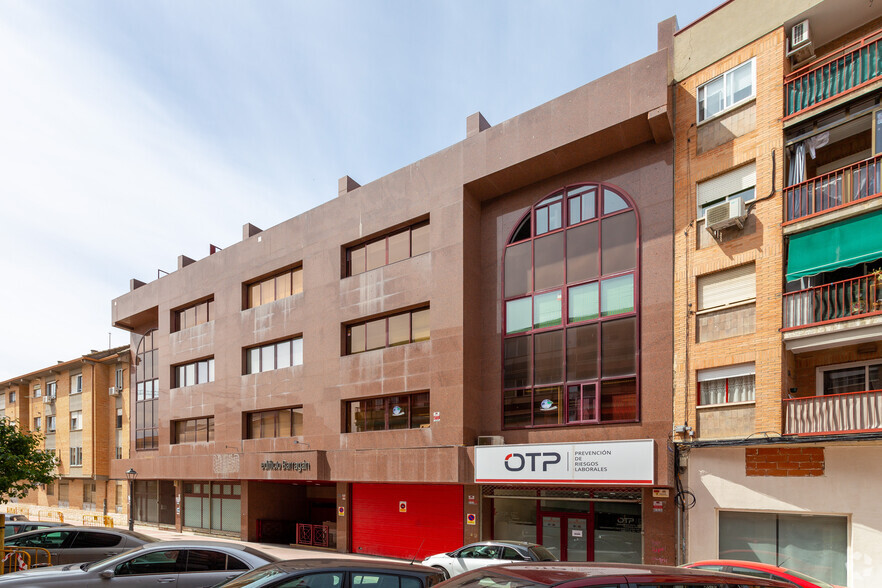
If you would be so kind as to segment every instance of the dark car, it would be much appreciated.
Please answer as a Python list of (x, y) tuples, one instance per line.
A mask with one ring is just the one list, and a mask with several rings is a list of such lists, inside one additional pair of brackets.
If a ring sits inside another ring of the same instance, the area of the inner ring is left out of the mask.
[(5, 541), (6, 547), (23, 549), (32, 554), (32, 561), (36, 564), (47, 564), (45, 552), (37, 548), (47, 549), (51, 557), (51, 565), (79, 563), (99, 560), (145, 544), (157, 541), (157, 539), (139, 533), (126, 530), (92, 527), (63, 526), (21, 533), (13, 536)]
[(303, 559), (282, 561), (266, 565), (225, 583), (220, 584), (215, 588), (320, 588), (430, 588), (443, 580), (443, 574), (435, 569), (425, 566), (385, 561), (376, 561), (353, 558), (342, 558), (338, 559)]
[(192, 541), (156, 541), (92, 563), (60, 565), (31, 569), (0, 576), (0, 588), (62, 586), (73, 588), (95, 586), (118, 588), (133, 586), (160, 585), (182, 588), (204, 588), (236, 577), (250, 570), (277, 560), (275, 557), (246, 546), (230, 542), (196, 540)]
[(579, 588), (583, 587), (612, 588), (658, 588), (662, 586), (697, 588), (794, 588), (791, 584), (773, 580), (747, 577), (724, 573), (664, 566), (610, 563), (553, 562), (539, 563), (520, 563), (491, 566), (465, 573), (439, 584), (437, 588), (475, 588)]
[(48, 521), (44, 522), (38, 521), (16, 520), (11, 522), (7, 520), (4, 531), (7, 538), (17, 534), (30, 531), (62, 526), (71, 526), (70, 524), (58, 522)]
[(467, 545), (449, 553), (442, 553), (429, 556), (422, 561), (423, 565), (430, 566), (444, 572), (446, 579), (453, 576), (482, 567), (522, 561), (557, 561), (556, 557), (542, 545), (520, 541), (485, 541)]

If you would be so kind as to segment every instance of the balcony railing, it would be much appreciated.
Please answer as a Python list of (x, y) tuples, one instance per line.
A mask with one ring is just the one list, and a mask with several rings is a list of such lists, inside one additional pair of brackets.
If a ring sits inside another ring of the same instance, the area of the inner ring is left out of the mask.
[(873, 314), (882, 313), (882, 278), (876, 274), (869, 275), (815, 287), (791, 293), (786, 293), (783, 298), (784, 330), (844, 320)]
[(795, 71), (785, 77), (785, 119), (806, 110), (834, 99), (882, 77), (882, 30), (878, 30), (850, 44), (817, 62)]
[(785, 435), (855, 432), (882, 429), (882, 390), (848, 393), (788, 399), (784, 399), (785, 413)]
[(793, 221), (877, 195), (882, 191), (882, 182), (880, 182), (880, 171), (882, 171), (882, 154), (870, 158), (786, 188), (783, 192), (787, 208), (785, 222)]

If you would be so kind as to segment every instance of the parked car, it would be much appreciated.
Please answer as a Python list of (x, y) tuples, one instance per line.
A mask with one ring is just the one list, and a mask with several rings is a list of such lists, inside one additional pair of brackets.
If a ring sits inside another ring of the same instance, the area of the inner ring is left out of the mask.
[(49, 551), (52, 565), (80, 563), (99, 560), (148, 543), (157, 542), (155, 538), (135, 532), (125, 530), (95, 527), (63, 526), (21, 533), (13, 536), (5, 541), (6, 547), (13, 547), (25, 550), (32, 554), (32, 559), (35, 564), (46, 564), (45, 552), (34, 548), (42, 548)]
[(468, 571), (487, 566), (522, 561), (557, 561), (556, 557), (542, 545), (519, 541), (486, 541), (467, 545), (449, 553), (436, 554), (423, 559), (423, 565), (430, 566), (444, 572), (446, 579)]
[(277, 560), (274, 556), (259, 551), (247, 546), (223, 541), (156, 541), (95, 562), (76, 565), (57, 565), (20, 571), (0, 576), (0, 585), (4, 588), (21, 587), (68, 586), (72, 587), (101, 586), (117, 588), (122, 587), (160, 584), (181, 588), (205, 588), (236, 577), (246, 572)]
[(443, 581), (443, 575), (439, 570), (425, 566), (384, 561), (377, 561), (354, 558), (341, 558), (339, 559), (308, 559), (290, 560), (272, 563), (256, 569), (233, 580), (220, 584), (215, 588), (398, 588), (429, 588)]
[(524, 562), (485, 567), (465, 573), (439, 584), (437, 588), (545, 588), (549, 587), (562, 588), (600, 587), (607, 588), (622, 586), (633, 588), (659, 588), (663, 586), (682, 586), (708, 588), (793, 588), (792, 584), (767, 579), (753, 578), (726, 573), (664, 566), (611, 563), (557, 562)]
[(6, 522), (15, 521), (28, 521), (28, 519), (25, 515), (19, 514), (6, 514), (5, 516), (5, 520)]
[(684, 565), (685, 568), (720, 571), (745, 575), (754, 577), (774, 579), (790, 583), (792, 587), (797, 586), (801, 588), (842, 588), (790, 569), (762, 563), (736, 560), (705, 560)]
[(17, 520), (11, 522), (7, 521), (4, 529), (6, 538), (24, 532), (62, 526), (71, 526), (71, 524), (51, 521), (42, 522), (38, 521)]

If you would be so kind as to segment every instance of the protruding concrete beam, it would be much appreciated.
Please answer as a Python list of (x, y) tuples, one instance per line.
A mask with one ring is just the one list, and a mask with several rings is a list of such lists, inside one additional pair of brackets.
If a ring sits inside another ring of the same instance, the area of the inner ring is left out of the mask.
[(134, 278), (130, 279), (130, 291), (132, 291), (145, 285), (145, 282), (144, 282)]
[(338, 196), (341, 196), (350, 192), (360, 187), (360, 184), (347, 175), (342, 177), (338, 181)]
[(673, 127), (668, 107), (662, 106), (647, 113), (647, 118), (655, 143), (660, 144), (670, 141), (673, 137)]
[(674, 35), (679, 29), (679, 28), (676, 16), (673, 16), (658, 23), (657, 28), (657, 35), (658, 50), (667, 49), (673, 49), (673, 39)]
[(249, 223), (243, 224), (243, 241), (261, 232), (263, 230)]
[(480, 112), (477, 112), (467, 117), (467, 137), (470, 137), (479, 133), (491, 127), (489, 123)]
[(177, 265), (178, 271), (183, 268), (197, 261), (184, 255), (179, 255)]

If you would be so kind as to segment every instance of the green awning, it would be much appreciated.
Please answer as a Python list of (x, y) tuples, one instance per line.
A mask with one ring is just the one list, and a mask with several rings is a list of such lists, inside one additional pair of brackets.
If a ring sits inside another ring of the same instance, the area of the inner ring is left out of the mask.
[(882, 209), (881, 209), (791, 236), (789, 241), (786, 280), (789, 282), (804, 277), (882, 258)]

